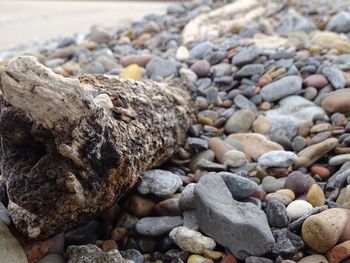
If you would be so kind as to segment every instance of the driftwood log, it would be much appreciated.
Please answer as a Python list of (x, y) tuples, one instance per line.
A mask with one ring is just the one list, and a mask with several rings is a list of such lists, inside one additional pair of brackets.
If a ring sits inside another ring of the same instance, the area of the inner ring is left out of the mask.
[[(168, 159), (186, 139), (186, 134), (195, 117), (195, 110), (190, 98), (185, 90), (149, 81), (135, 81), (119, 77), (103, 75), (84, 75), (78, 79), (64, 78), (54, 73), (31, 57), (20, 57), (11, 61), (8, 66), (0, 71), (0, 86), (2, 93), (0, 124), (1, 148), (1, 171), (5, 179), (9, 201), (8, 212), (17, 229), (31, 239), (42, 239), (69, 228), (88, 219), (92, 215), (107, 208), (135, 183), (140, 175), (147, 169), (159, 165)], [(89, 90), (95, 90), (100, 94), (108, 94), (93, 98)]]

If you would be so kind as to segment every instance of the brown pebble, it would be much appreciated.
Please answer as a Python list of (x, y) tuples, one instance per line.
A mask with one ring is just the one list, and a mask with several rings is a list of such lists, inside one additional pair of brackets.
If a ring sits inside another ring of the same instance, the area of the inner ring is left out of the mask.
[(266, 171), (270, 177), (271, 176), (272, 176), (276, 178), (279, 178), (288, 176), (289, 171), (288, 168), (280, 167), (270, 167), (272, 168), (267, 168)]
[(139, 217), (143, 217), (147, 216), (151, 214), (156, 204), (151, 200), (139, 195), (131, 195), (126, 201), (123, 206), (124, 208), (132, 214)]
[(103, 241), (102, 245), (101, 246), (102, 251), (106, 252), (111, 250), (114, 249), (118, 249), (118, 245), (117, 244), (114, 240), (110, 239), (112, 240), (107, 240)]
[(310, 170), (312, 174), (317, 175), (319, 175), (323, 180), (327, 180), (329, 177), (330, 173), (329, 169), (326, 168), (318, 165), (313, 165), (315, 166), (312, 166)]
[(203, 251), (203, 255), (208, 258), (211, 259), (216, 260), (220, 259), (223, 255), (223, 253), (218, 251), (215, 251), (206, 249), (204, 250)]
[(235, 256), (233, 255), (228, 255), (226, 256), (222, 259), (220, 263), (237, 263), (237, 260)]
[(111, 239), (116, 240), (114, 241), (118, 241), (122, 239), (126, 234), (128, 230), (126, 227), (116, 227), (118, 228), (114, 228), (111, 232)]

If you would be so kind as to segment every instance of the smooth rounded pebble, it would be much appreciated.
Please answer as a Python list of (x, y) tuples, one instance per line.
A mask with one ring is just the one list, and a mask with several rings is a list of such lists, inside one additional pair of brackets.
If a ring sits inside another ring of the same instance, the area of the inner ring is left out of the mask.
[(286, 210), (288, 215), (291, 219), (293, 221), (299, 218), (312, 209), (313, 207), (309, 202), (302, 200), (295, 200), (288, 205)]
[(295, 153), (288, 151), (271, 151), (259, 157), (258, 162), (261, 165), (267, 167), (288, 167), (292, 165), (297, 159), (297, 155)]

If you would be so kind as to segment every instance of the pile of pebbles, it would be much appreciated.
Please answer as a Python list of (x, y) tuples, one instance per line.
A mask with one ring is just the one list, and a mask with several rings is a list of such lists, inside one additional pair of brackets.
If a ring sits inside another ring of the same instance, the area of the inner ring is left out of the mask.
[[(55, 72), (66, 77), (77, 77), (85, 73), (118, 75), (135, 79), (149, 79), (185, 87), (191, 92), (194, 102), (198, 106), (197, 121), (191, 128), (187, 142), (172, 159), (162, 166), (144, 173), (139, 184), (124, 198), (90, 222), (47, 240), (21, 247), (8, 229), (12, 224), (6, 213), (6, 197), (0, 205), (0, 257), (5, 259), (8, 252), (17, 257), (16, 262), (61, 263), (112, 263), (116, 262), (197, 263), (234, 263), (238, 262), (257, 263), (293, 263), (350, 262), (350, 99), (350, 10), (332, 3), (327, 6), (315, 1), (290, 1), (286, 7), (267, 20), (245, 25), (236, 32), (222, 32), (221, 37), (192, 43), (183, 43), (182, 29), (193, 17), (230, 2), (205, 0), (179, 3), (170, 6), (164, 16), (150, 15), (139, 21), (118, 30), (93, 29), (87, 34), (68, 36), (26, 50), (14, 49), (2, 52), (0, 65), (5, 65), (12, 56), (20, 54), (32, 55)], [(265, 32), (269, 27), (277, 38), (285, 40), (279, 48)], [(96, 100), (103, 100), (104, 95), (91, 91)]]

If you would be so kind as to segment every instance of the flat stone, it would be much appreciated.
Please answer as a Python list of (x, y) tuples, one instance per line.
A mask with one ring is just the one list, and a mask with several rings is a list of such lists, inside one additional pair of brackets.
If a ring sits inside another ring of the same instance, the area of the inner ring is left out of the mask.
[(267, 167), (288, 167), (292, 165), (297, 159), (297, 155), (295, 153), (288, 151), (271, 151), (259, 157), (258, 162), (261, 165)]
[(330, 31), (332, 31), (340, 33), (346, 33), (350, 31), (350, 13), (345, 11), (340, 11), (330, 19), (325, 28), (325, 30)]
[(12, 234), (9, 230), (5, 223), (0, 220), (0, 257), (2, 262), (11, 263), (9, 262), (18, 263), (26, 263), (28, 262), (25, 254), (21, 246), (17, 240)]
[(304, 79), (304, 84), (309, 87), (313, 87), (318, 89), (321, 88), (325, 87), (328, 83), (328, 82), (327, 78), (323, 75), (319, 74), (314, 74), (309, 76)]
[(162, 197), (175, 193), (180, 186), (182, 186), (182, 180), (178, 175), (171, 172), (164, 170), (156, 169), (154, 170), (150, 170), (143, 173), (141, 182), (138, 186), (138, 191), (142, 194), (146, 194), (150, 193)]
[(211, 250), (215, 248), (216, 244), (214, 240), (201, 234), (201, 233), (183, 226), (182, 226), (174, 228), (169, 235), (170, 237), (182, 250), (187, 251), (192, 253), (201, 254), (205, 249), (209, 249)]
[(344, 88), (346, 84), (344, 76), (341, 70), (337, 69), (338, 68), (325, 67), (322, 72), (327, 78), (335, 89), (342, 89)]
[(273, 263), (273, 261), (272, 260), (267, 258), (261, 257), (249, 256), (251, 257), (247, 257), (245, 260), (245, 263)]
[(303, 239), (308, 246), (317, 252), (321, 253), (325, 253), (337, 243), (346, 225), (347, 221), (347, 215), (342, 209), (336, 208), (332, 208), (315, 215), (308, 217), (303, 224), (302, 229), (302, 235)]
[(161, 236), (161, 235), (169, 233), (173, 228), (180, 226), (183, 224), (183, 220), (181, 216), (163, 216), (159, 217), (145, 217), (139, 220), (136, 225), (135, 228), (137, 232), (137, 233), (148, 236)]
[(258, 184), (247, 178), (237, 175), (233, 173), (225, 172), (221, 172), (217, 175), (221, 176), (230, 192), (231, 192), (233, 198), (237, 200), (239, 200), (248, 197), (254, 193), (258, 188)]
[(254, 45), (250, 45), (252, 46), (244, 47), (239, 47), (236, 54), (235, 55), (232, 60), (232, 64), (236, 66), (242, 66), (249, 63), (253, 61), (261, 54), (262, 50), (258, 47)]
[(342, 155), (338, 155), (331, 157), (333, 158), (330, 158), (328, 163), (330, 164), (328, 165), (337, 166), (342, 165), (344, 163), (350, 161), (350, 154), (340, 154)]
[(309, 146), (298, 153), (298, 158), (294, 165), (297, 167), (308, 167), (312, 165), (313, 164), (327, 153), (336, 147), (339, 141), (335, 138), (329, 138), (325, 140), (316, 144)]
[(77, 246), (69, 246), (66, 251), (66, 254), (69, 260), (68, 263), (107, 263), (105, 262), (112, 263), (130, 263), (130, 261), (123, 258), (117, 248), (107, 252), (102, 251), (98, 246), (91, 244), (87, 245)]
[[(198, 224), (201, 230), (206, 234), (211, 237), (223, 246), (227, 248), (239, 259), (243, 259), (251, 255), (261, 255), (267, 252), (275, 242), (268, 224), (265, 213), (251, 203), (242, 203), (234, 200), (224, 181), (221, 177), (214, 174), (209, 174), (202, 177), (199, 181), (195, 189), (196, 203), (196, 209)], [(254, 233), (254, 235), (246, 235), (246, 233)]]
[(198, 164), (200, 160), (204, 159), (210, 161), (214, 161), (215, 157), (215, 155), (214, 151), (210, 150), (199, 151), (196, 155), (193, 156), (189, 165), (189, 166), (193, 172), (194, 171), (198, 169)]
[(187, 263), (214, 263), (214, 261), (205, 257), (198, 255), (194, 255), (196, 254), (192, 255), (188, 258)]
[(232, 139), (240, 142), (243, 146), (243, 150), (247, 157), (248, 158), (252, 158), (257, 159), (262, 155), (270, 151), (277, 150), (284, 150), (282, 146), (277, 143), (271, 141), (267, 139), (264, 135), (256, 133), (239, 133), (235, 134), (232, 134), (227, 137), (230, 139)]
[(271, 228), (272, 227), (282, 228), (287, 226), (290, 220), (287, 214), (285, 205), (277, 201), (273, 200), (269, 202), (268, 203), (265, 210), (265, 212), (269, 224)]
[(311, 204), (306, 201), (302, 200), (295, 200), (288, 205), (286, 210), (288, 215), (291, 220), (292, 221), (293, 221), (301, 217), (308, 212), (313, 208)]
[(297, 93), (302, 87), (302, 80), (300, 77), (296, 76), (287, 76), (278, 80), (266, 85), (262, 88), (260, 93), (264, 101), (275, 101), (283, 98), (289, 95), (292, 95)]
[(244, 66), (237, 72), (235, 76), (240, 78), (244, 77), (248, 77), (256, 74), (261, 75), (264, 71), (264, 66), (260, 64), (249, 64)]
[(156, 57), (155, 55), (151, 54), (133, 54), (131, 55), (123, 56), (120, 61), (120, 64), (126, 67), (132, 64), (136, 64), (141, 67), (146, 67), (149, 61)]
[(325, 111), (320, 107), (317, 106), (312, 102), (300, 96), (289, 96), (279, 101), (280, 107), (276, 109), (272, 109), (265, 112), (265, 114), (270, 123), (270, 129), (268, 134), (272, 137), (281, 136), (285, 136), (290, 139), (294, 138), (296, 136), (298, 128), (305, 123), (312, 121), (315, 115), (325, 115)]
[(252, 111), (248, 109), (242, 109), (237, 111), (227, 120), (227, 121), (225, 125), (225, 132), (229, 134), (232, 133), (248, 132), (252, 125), (255, 119), (255, 113)]

